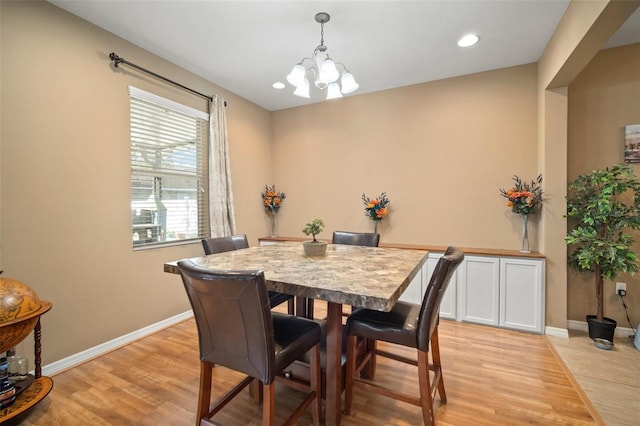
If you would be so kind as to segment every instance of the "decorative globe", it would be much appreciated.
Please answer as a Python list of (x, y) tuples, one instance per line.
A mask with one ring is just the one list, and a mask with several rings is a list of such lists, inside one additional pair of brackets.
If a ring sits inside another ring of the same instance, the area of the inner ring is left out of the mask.
[(25, 284), (19, 281), (7, 278), (0, 278), (0, 353), (3, 353), (20, 343), (34, 328), (38, 320), (39, 316), (47, 312), (51, 307), (51, 303), (46, 301), (41, 301), (33, 290)]

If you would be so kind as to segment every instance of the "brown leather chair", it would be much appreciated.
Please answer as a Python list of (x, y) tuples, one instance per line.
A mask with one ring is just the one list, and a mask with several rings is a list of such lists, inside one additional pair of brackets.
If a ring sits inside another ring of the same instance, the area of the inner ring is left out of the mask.
[(356, 245), (361, 246), (378, 247), (380, 238), (380, 234), (376, 233), (361, 233), (338, 231), (333, 231), (332, 242), (333, 244)]
[[(378, 247), (380, 238), (380, 234), (376, 233), (363, 233), (339, 231), (333, 231), (332, 242), (334, 244), (352, 245), (374, 247)], [(305, 315), (308, 318), (313, 318), (314, 312), (314, 303), (313, 299), (306, 300)], [(352, 312), (356, 308), (352, 306)]]
[[(231, 251), (241, 249), (249, 248), (248, 240), (245, 234), (211, 238), (201, 240), (206, 255)], [(286, 302), (288, 303), (288, 313), (293, 316), (294, 312), (294, 297), (295, 296), (277, 292), (269, 291), (269, 301), (272, 308)]]
[(231, 251), (241, 249), (249, 248), (249, 244), (245, 234), (236, 235), (204, 239), (201, 241), (204, 249), (205, 254), (213, 254)]
[[(436, 389), (443, 404), (447, 402), (441, 367), (438, 336), (439, 310), (441, 301), (453, 273), (465, 257), (463, 252), (456, 248), (450, 246), (437, 264), (427, 288), (421, 306), (400, 301), (396, 303), (390, 312), (384, 312), (360, 308), (347, 318), (347, 360), (345, 384), (345, 414), (350, 414), (353, 397), (354, 384), (362, 384), (367, 390), (422, 407), (424, 425), (435, 425), (435, 413), (433, 407)], [(379, 386), (372, 381), (357, 377), (358, 373), (370, 362), (374, 363), (376, 355), (384, 356), (403, 362), (418, 366), (418, 373), (420, 394), (420, 398)], [(417, 361), (399, 355), (377, 350), (375, 341), (384, 341), (417, 349)], [(375, 343), (368, 346), (368, 353), (360, 359), (360, 363), (356, 366), (356, 353), (358, 337), (367, 339)], [(431, 384), (429, 373), (430, 368), (435, 374)], [(428, 356), (430, 349), (433, 363), (429, 365)]]
[[(263, 425), (273, 425), (275, 414), (275, 383), (277, 374), (303, 354), (310, 352), (311, 362), (311, 382), (304, 400), (287, 421), (290, 425), (311, 404), (314, 424), (319, 426), (321, 401), (320, 394), (320, 349), (321, 329), (317, 323), (307, 319), (280, 313), (271, 313), (263, 271), (217, 271), (201, 267), (188, 260), (178, 262), (183, 282), (193, 310), (198, 331), (201, 363), (200, 382), (196, 425), (213, 424), (210, 419), (217, 413), (245, 387), (255, 379), (262, 383), (263, 397)], [(248, 375), (211, 407), (212, 367), (215, 363)], [(294, 388), (302, 389), (299, 383)]]

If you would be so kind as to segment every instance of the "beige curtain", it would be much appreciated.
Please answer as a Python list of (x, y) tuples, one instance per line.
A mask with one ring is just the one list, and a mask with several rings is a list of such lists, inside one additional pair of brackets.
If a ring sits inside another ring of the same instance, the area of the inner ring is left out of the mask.
[(235, 234), (235, 221), (230, 164), (228, 149), (225, 107), (225, 100), (221, 97), (214, 95), (209, 107), (210, 115), (209, 126), (209, 191), (210, 213), (210, 237), (226, 236)]

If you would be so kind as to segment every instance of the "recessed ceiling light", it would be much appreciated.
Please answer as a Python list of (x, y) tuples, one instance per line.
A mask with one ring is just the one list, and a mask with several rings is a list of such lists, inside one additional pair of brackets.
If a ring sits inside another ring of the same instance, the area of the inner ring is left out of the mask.
[(272, 84), (272, 87), (275, 89), (284, 89), (286, 87), (284, 83), (277, 81)]
[(457, 43), (459, 47), (469, 47), (474, 45), (479, 41), (479, 37), (477, 35), (473, 34), (468, 34), (464, 36)]

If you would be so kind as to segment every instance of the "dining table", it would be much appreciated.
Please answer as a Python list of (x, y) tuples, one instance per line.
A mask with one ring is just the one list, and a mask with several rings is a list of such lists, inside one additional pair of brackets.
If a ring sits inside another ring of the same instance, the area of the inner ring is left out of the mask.
[[(264, 270), (267, 290), (294, 295), (300, 298), (309, 298), (327, 301), (326, 334), (326, 380), (325, 425), (339, 425), (341, 420), (343, 384), (342, 375), (342, 304), (382, 311), (389, 311), (413, 279), (419, 274), (428, 257), (428, 251), (424, 250), (328, 244), (325, 257), (306, 257), (301, 242), (283, 242), (275, 244), (256, 246), (248, 248), (198, 257), (189, 259), (197, 265), (215, 270)], [(176, 260), (164, 264), (164, 272), (180, 274)]]

